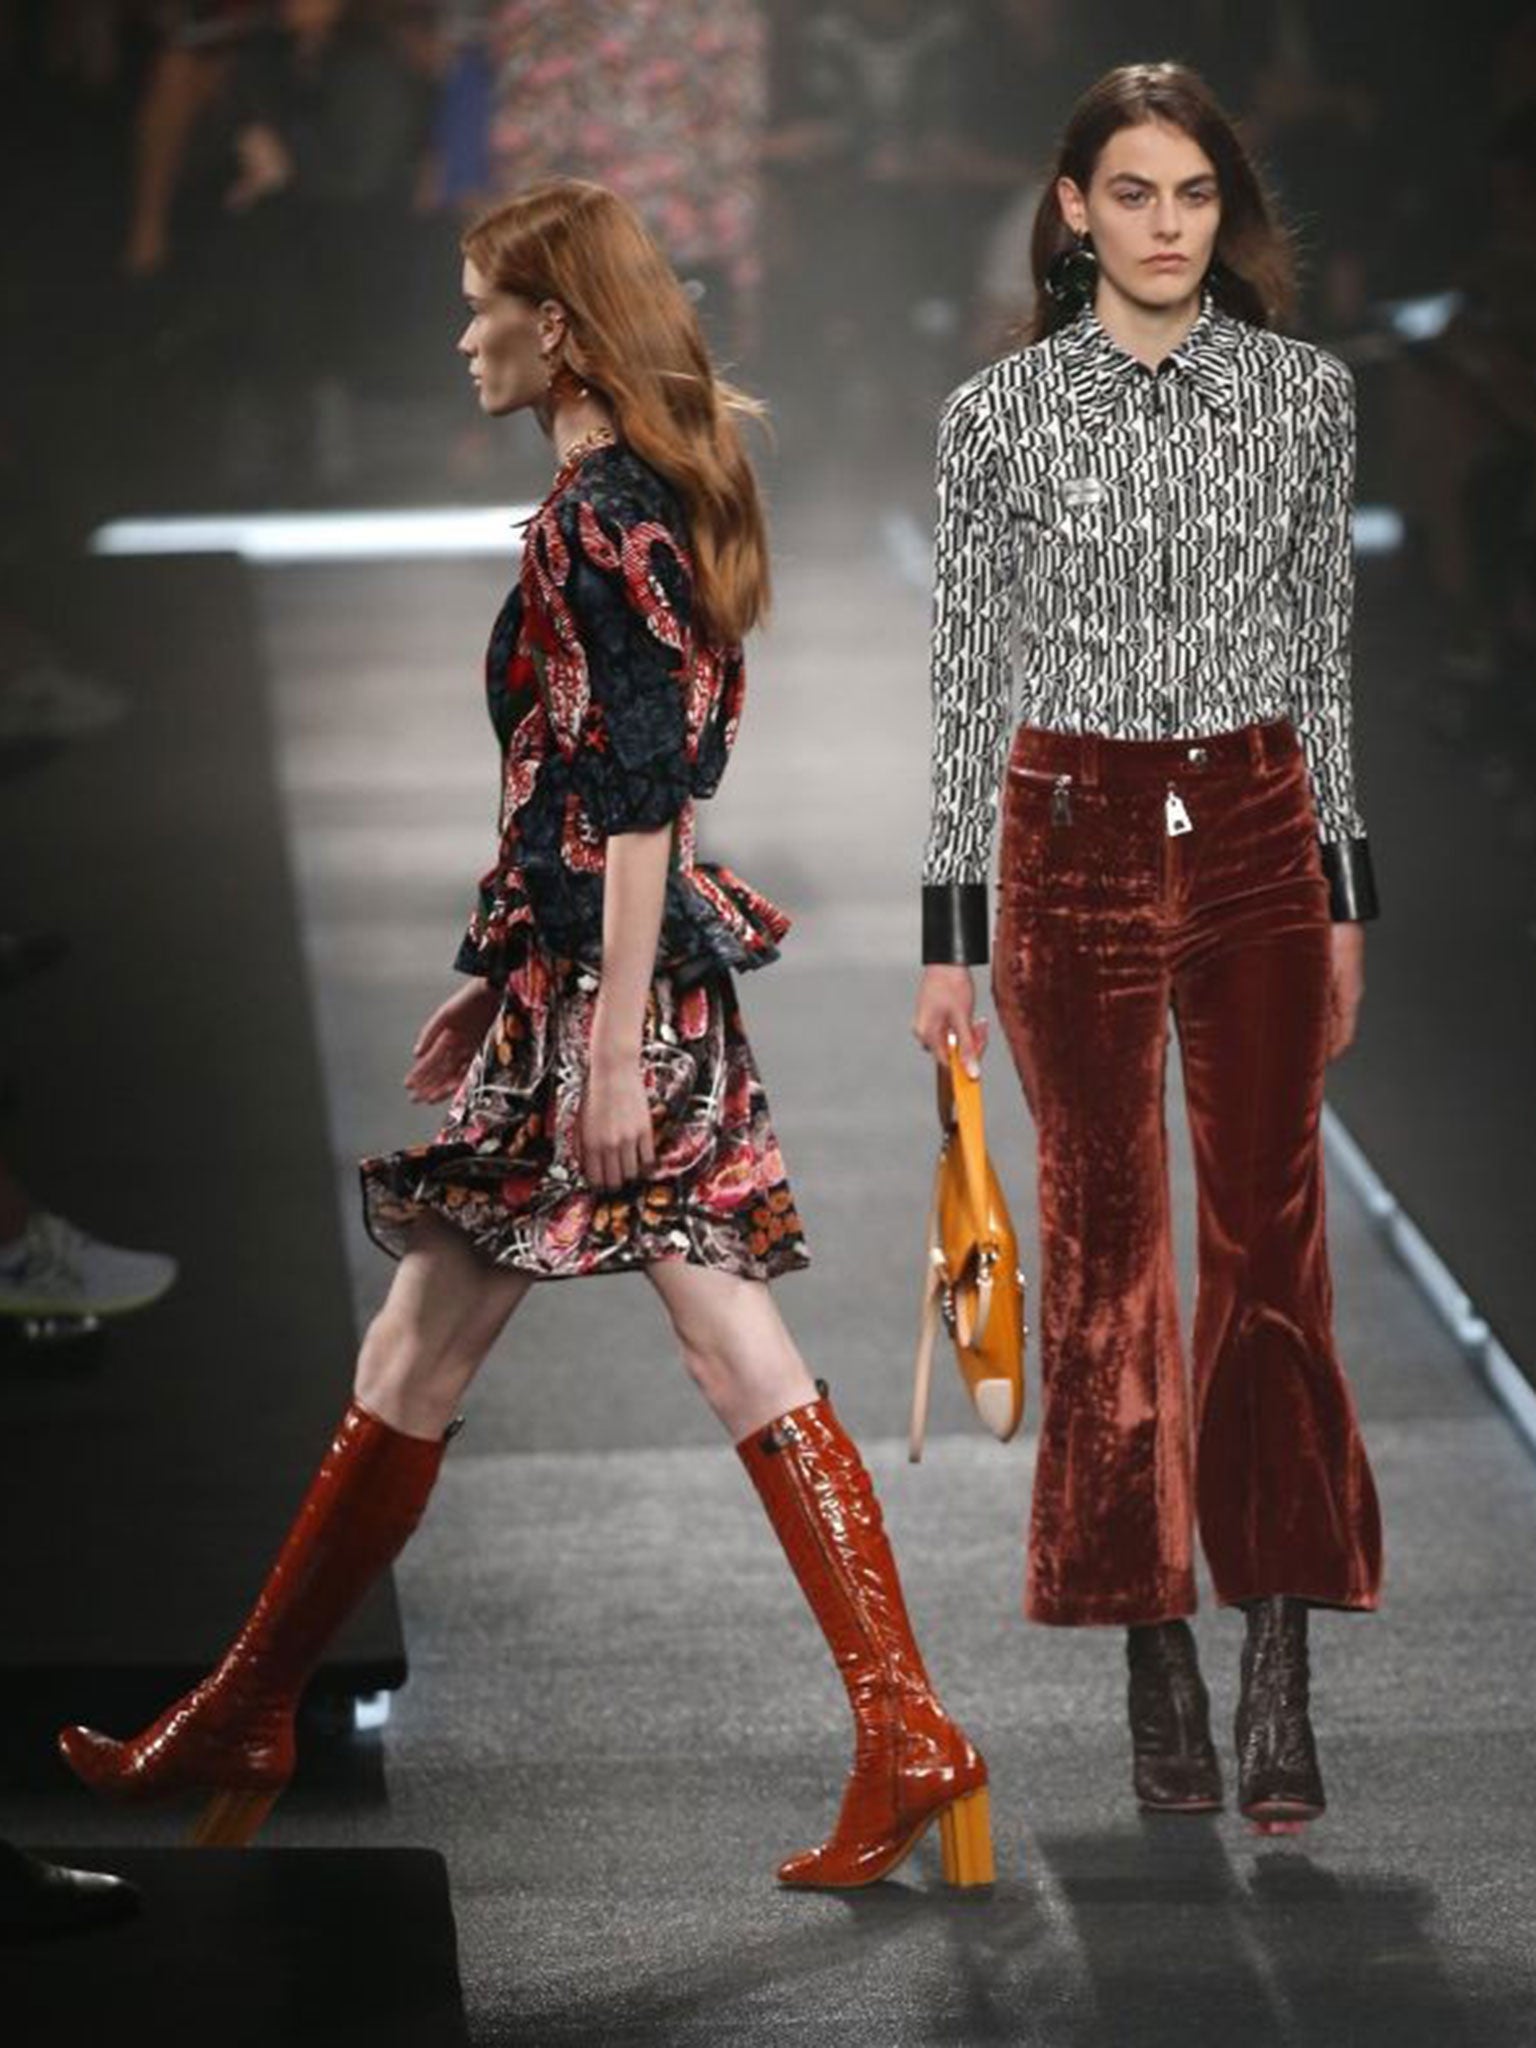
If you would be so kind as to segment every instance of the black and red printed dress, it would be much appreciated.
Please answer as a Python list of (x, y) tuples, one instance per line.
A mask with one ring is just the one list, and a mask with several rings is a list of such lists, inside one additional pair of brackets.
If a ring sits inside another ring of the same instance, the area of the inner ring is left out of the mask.
[[(695, 860), (694, 803), (717, 788), (738, 727), (746, 679), (740, 646), (709, 645), (693, 633), (687, 524), (674, 490), (629, 448), (619, 442), (590, 449), (567, 465), (527, 527), (520, 575), (494, 625), (487, 657), (487, 700), (503, 756), (497, 865), (484, 877), (455, 966), (500, 988), (500, 1008), (433, 1141), (360, 1162), (366, 1226), (377, 1243), (398, 1257), (424, 1210), (443, 1216), (497, 1264), (548, 1279), (628, 1270), (676, 1257), (763, 1280), (808, 1263), (803, 1233), (735, 996), (732, 975), (773, 961), (789, 918), (725, 867)], [(656, 1165), (642, 1182), (616, 1191), (592, 1189), (581, 1172), (577, 1131), (600, 968), (606, 838), (671, 823), (673, 842), (655, 972), (647, 1000), (641, 1062), (655, 1129)]]

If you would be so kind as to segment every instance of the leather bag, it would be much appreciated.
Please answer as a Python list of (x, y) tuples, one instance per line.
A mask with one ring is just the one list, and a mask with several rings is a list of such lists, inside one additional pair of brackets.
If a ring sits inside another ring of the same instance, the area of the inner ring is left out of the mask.
[(1024, 1413), (1025, 1284), (1008, 1206), (986, 1150), (981, 1084), (967, 1072), (952, 1039), (947, 1073), (938, 1074), (938, 1106), (942, 1135), (927, 1229), (926, 1276), (916, 1357), (909, 1458), (919, 1462), (924, 1443), (934, 1347), (941, 1321), (953, 1345), (958, 1367), (978, 1417), (1000, 1442), (1015, 1436)]

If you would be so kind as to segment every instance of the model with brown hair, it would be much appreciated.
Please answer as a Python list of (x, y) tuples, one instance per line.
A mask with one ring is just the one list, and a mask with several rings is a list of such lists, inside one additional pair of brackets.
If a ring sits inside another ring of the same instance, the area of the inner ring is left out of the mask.
[[(1333, 1341), (1319, 1134), (1325, 1064), (1350, 1042), (1363, 987), (1363, 922), (1376, 912), (1368, 849), (1353, 789), (1349, 663), (1354, 398), (1348, 369), (1319, 348), (1276, 331), (1291, 303), (1289, 245), (1232, 125), (1197, 75), (1172, 63), (1111, 71), (1075, 107), (1034, 225), (1037, 318), (1029, 340), (954, 392), (940, 427), (934, 664), (933, 810), (924, 874), (923, 974), (913, 1030), (937, 1056), (953, 1035), (974, 1067), (984, 1049), (971, 972), (988, 954), (987, 880), (998, 810), (1003, 821), (992, 989), (1039, 1136), (1042, 1409), (1030, 1531), (1026, 1614), (1044, 1623), (1126, 1626), (1135, 1789), (1144, 1807), (1193, 1813), (1221, 1805), (1222, 1786), (1192, 1634), (1196, 1519), (1219, 1601), (1247, 1611), (1236, 1727), (1241, 1809), (1263, 1828), (1299, 1827), (1325, 1806), (1308, 1707), (1307, 1614), (1312, 1605), (1365, 1610), (1377, 1602), (1381, 1545), (1376, 1493)], [(1191, 1397), (1185, 1391), (1170, 1231), (1163, 1098), (1169, 1014), (1177, 1023), (1198, 1188), (1199, 1281)], [(1023, 713), (1009, 750), (1015, 652)]]
[(868, 1472), (783, 1324), (766, 1282), (806, 1261), (801, 1231), (730, 976), (773, 959), (785, 917), (730, 871), (694, 859), (694, 803), (716, 787), (736, 732), (744, 685), (740, 640), (767, 606), (764, 514), (735, 423), (751, 405), (713, 374), (688, 297), (635, 214), (604, 187), (562, 179), (533, 188), (474, 224), (462, 241), (469, 320), (458, 345), (488, 416), (533, 412), (557, 451), (554, 484), (527, 526), (520, 574), (491, 634), (486, 687), (503, 758), (499, 842), (456, 962), (470, 978), (423, 1026), (405, 1084), (418, 1101), (452, 1100), (435, 1141), (362, 1162), (367, 1223), (400, 1265), (358, 1359), (353, 1399), (250, 1617), (216, 1670), (135, 1739), (116, 1741), (81, 1727), (61, 1735), (64, 1756), (90, 1786), (126, 1798), (211, 1794), (199, 1840), (247, 1841), (291, 1775), (296, 1702), (332, 1634), (419, 1521), (460, 1401), (498, 1334), (536, 1280), (643, 1271), (661, 1297), (686, 1367), (735, 1443), (843, 1675), (856, 1725), (856, 1760), (831, 1838), (781, 1866), (786, 1884), (860, 1886), (892, 1871), (937, 1817), (947, 1878), (966, 1885), (991, 1877), (986, 1765), (936, 1699), (918, 1651)]

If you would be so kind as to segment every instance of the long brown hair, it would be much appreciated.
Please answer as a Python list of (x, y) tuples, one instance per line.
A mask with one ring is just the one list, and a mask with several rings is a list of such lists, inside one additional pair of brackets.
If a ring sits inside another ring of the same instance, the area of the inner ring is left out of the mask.
[(766, 614), (771, 590), (762, 498), (738, 433), (739, 418), (764, 416), (761, 404), (719, 378), (712, 368), (692, 304), (663, 254), (631, 206), (594, 181), (555, 177), (532, 186), (475, 220), (462, 237), (461, 250), (494, 287), (539, 302), (556, 299), (568, 314), (563, 360), (573, 375), (609, 401), (621, 439), (675, 488), (688, 519), (696, 620), (707, 638), (733, 644)]
[(1075, 242), (1057, 197), (1057, 179), (1068, 176), (1086, 194), (1101, 154), (1110, 137), (1121, 128), (1157, 119), (1180, 129), (1203, 149), (1216, 171), (1221, 210), (1220, 226), (1207, 282), (1218, 307), (1261, 328), (1279, 324), (1291, 314), (1295, 299), (1295, 258), (1290, 237), (1237, 130), (1203, 79), (1192, 68), (1173, 62), (1128, 64), (1107, 72), (1079, 99), (1068, 121), (1053, 170), (1035, 213), (1031, 243), (1031, 262), (1037, 300), (1024, 339), (1037, 342), (1071, 318), (1077, 308), (1059, 303), (1044, 288), (1051, 263)]

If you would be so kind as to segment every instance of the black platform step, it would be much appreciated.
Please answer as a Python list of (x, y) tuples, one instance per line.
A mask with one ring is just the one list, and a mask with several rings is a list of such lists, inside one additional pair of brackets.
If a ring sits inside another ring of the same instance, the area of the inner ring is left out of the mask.
[(420, 1849), (95, 1850), (78, 1847), (37, 1853), (73, 1867), (106, 1869), (132, 1880), (144, 1895), (142, 1912), (103, 1929), (0, 1948), (4, 2038), (11, 2048), (85, 2048), (85, 2044), (155, 2043), (157, 2048), (430, 2048), (464, 2048), (468, 2042), (446, 1868), (440, 1854)]
[[(356, 1334), (337, 1209), (326, 1113), (264, 687), (259, 623), (238, 561), (82, 562), (69, 572), (71, 658), (123, 692), (122, 719), (8, 780), (0, 813), (0, 878), (12, 923), (66, 934), (71, 951), (46, 974), (0, 994), (0, 1070), (13, 1077), (18, 1100), (0, 1128), (0, 1152), (40, 1201), (102, 1237), (175, 1254), (181, 1278), (160, 1304), (112, 1322), (85, 1346), (4, 1347), (0, 1382), (0, 1712), (28, 1709), (120, 1727), (202, 1675), (243, 1618), (348, 1399)], [(386, 1578), (340, 1638), (317, 1680), (318, 1692), (369, 1693), (401, 1684), (406, 1670), (393, 1589)]]

